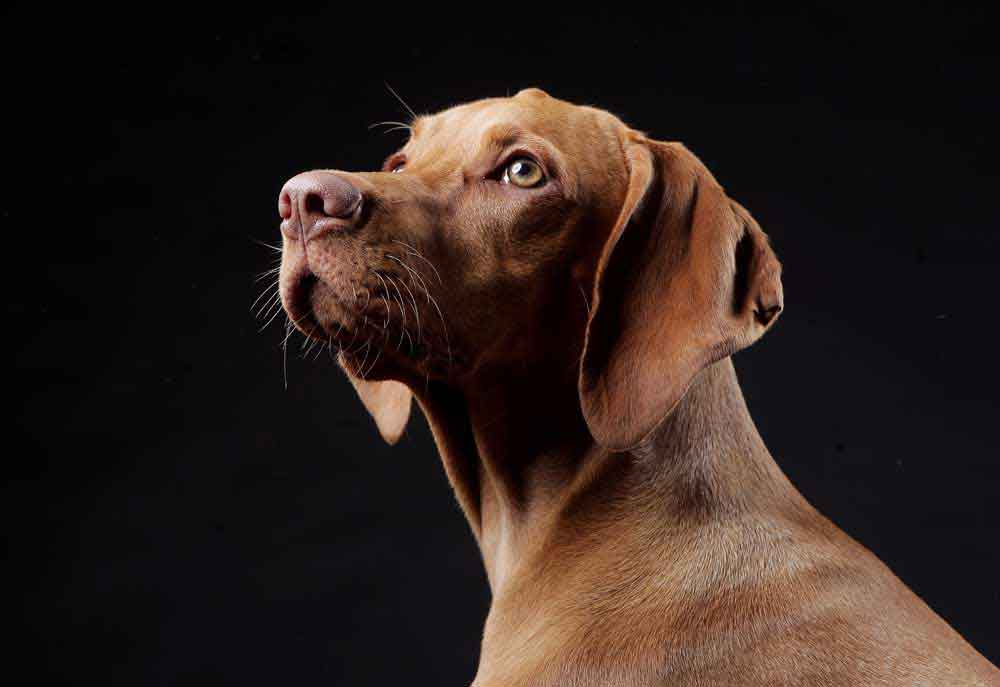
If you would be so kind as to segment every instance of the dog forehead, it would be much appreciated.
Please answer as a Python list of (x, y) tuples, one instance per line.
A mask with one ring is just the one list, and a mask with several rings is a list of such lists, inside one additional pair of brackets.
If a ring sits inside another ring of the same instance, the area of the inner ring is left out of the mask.
[(552, 97), (537, 89), (526, 89), (512, 97), (484, 99), (456, 106), (433, 115), (421, 117), (414, 124), (414, 137), (428, 139), (444, 139), (450, 142), (461, 142), (463, 146), (491, 144), (490, 137), (504, 131), (518, 131), (545, 139), (566, 153), (573, 154), (587, 151), (599, 139), (615, 138), (617, 131), (625, 126), (611, 114), (594, 108), (578, 105)]

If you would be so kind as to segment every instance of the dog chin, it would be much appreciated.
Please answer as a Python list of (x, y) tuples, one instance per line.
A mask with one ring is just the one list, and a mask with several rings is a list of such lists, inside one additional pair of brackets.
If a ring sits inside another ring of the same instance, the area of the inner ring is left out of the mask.
[(331, 296), (329, 288), (320, 280), (311, 274), (301, 279), (295, 280), (288, 286), (283, 296), (283, 306), (290, 320), (299, 331), (307, 337), (339, 344), (345, 344), (344, 337), (351, 338), (354, 318)]

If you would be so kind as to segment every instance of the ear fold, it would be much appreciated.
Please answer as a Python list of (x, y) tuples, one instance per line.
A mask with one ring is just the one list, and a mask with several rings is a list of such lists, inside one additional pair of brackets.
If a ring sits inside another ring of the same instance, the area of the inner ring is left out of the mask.
[(783, 307), (780, 265), (759, 226), (742, 207), (730, 200), (702, 163), (680, 144), (654, 142), (634, 133), (625, 146), (631, 175), (624, 205), (599, 258), (580, 371), (579, 390), (583, 413), (596, 441), (614, 450), (627, 450), (642, 442), (674, 408), (701, 369), (753, 343), (768, 328)]
[(342, 367), (358, 394), (363, 404), (375, 420), (379, 433), (388, 444), (393, 445), (399, 440), (407, 425), (411, 409), (412, 393), (406, 385), (395, 381), (372, 381), (361, 379)]

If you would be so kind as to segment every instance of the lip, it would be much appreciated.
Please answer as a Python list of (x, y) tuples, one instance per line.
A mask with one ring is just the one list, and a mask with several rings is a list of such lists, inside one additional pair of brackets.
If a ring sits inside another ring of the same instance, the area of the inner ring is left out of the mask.
[(282, 296), (283, 306), (292, 324), (307, 336), (312, 336), (318, 330), (322, 331), (323, 327), (315, 317), (311, 303), (311, 291), (319, 281), (318, 277), (303, 267), (285, 281)]
[(308, 337), (340, 344), (355, 340), (363, 328), (360, 323), (365, 313), (352, 311), (337, 295), (337, 291), (309, 270), (302, 270), (299, 275), (289, 280), (284, 296), (284, 307), (297, 329)]
[(326, 217), (316, 220), (305, 229), (299, 219), (294, 217), (290, 219), (284, 220), (280, 223), (280, 230), (283, 236), (291, 241), (301, 241), (303, 232), (307, 242), (332, 232), (346, 232), (354, 226), (355, 218), (361, 208), (360, 203), (348, 218)]

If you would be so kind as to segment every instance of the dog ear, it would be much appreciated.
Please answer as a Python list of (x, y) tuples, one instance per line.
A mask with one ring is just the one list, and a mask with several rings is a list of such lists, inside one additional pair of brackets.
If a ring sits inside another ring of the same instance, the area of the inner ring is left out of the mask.
[(412, 393), (406, 385), (396, 381), (372, 381), (361, 379), (345, 369), (347, 376), (365, 407), (374, 419), (380, 434), (388, 444), (393, 445), (399, 440), (407, 425), (411, 409)]
[(613, 450), (626, 450), (640, 444), (669, 414), (701, 369), (755, 342), (773, 322), (783, 307), (780, 265), (760, 227), (742, 207), (730, 200), (702, 163), (681, 144), (651, 141), (631, 131), (625, 147), (631, 175), (624, 205), (599, 257), (580, 370), (579, 390), (583, 413), (596, 441)]

